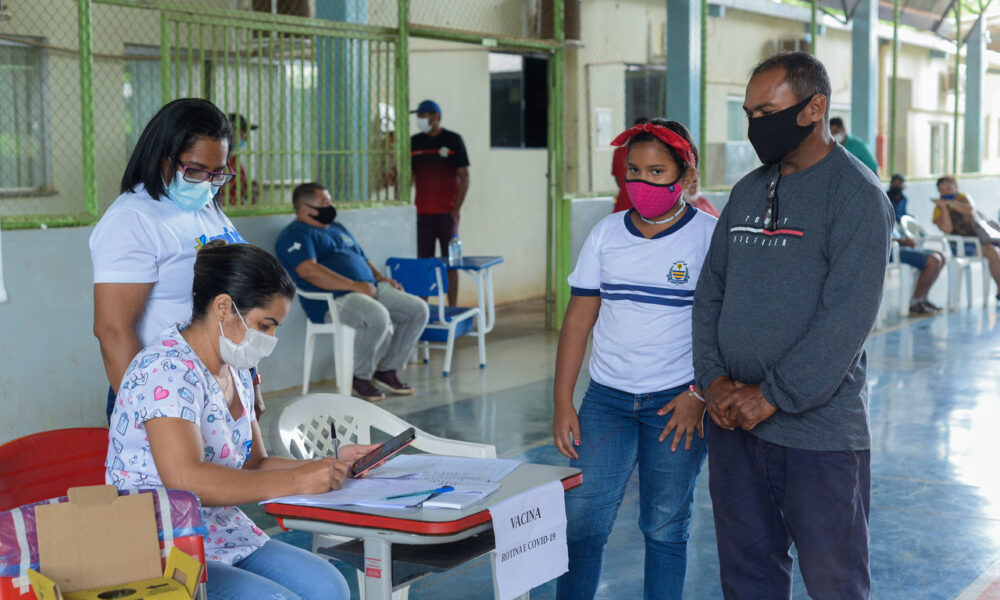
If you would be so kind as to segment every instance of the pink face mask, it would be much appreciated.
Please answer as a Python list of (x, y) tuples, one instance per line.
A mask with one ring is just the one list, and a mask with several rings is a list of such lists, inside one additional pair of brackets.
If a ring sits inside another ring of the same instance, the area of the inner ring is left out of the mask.
[(676, 182), (672, 184), (656, 184), (641, 180), (626, 180), (626, 191), (638, 213), (645, 218), (650, 219), (666, 214), (674, 207), (682, 195), (683, 191), (682, 187)]

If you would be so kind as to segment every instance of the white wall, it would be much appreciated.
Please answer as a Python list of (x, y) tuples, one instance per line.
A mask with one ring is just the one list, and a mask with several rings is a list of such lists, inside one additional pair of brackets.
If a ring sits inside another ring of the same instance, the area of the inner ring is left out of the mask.
[[(503, 255), (506, 262), (494, 270), (496, 301), (502, 303), (543, 296), (545, 292), (547, 174), (547, 151), (543, 149), (494, 149), (490, 147), (490, 116), (488, 52), (481, 47), (413, 39), (411, 43), (410, 68), (410, 100), (414, 107), (423, 99), (434, 99), (442, 107), (442, 126), (463, 136), (470, 160), (470, 188), (463, 206), (459, 233), (465, 255)], [(460, 279), (460, 303), (475, 303), (475, 289), (469, 278)], [(416, 133), (415, 119), (410, 118), (410, 133)], [(415, 255), (415, 245), (410, 254)]]
[[(93, 335), (92, 271), (88, 243), (92, 227), (58, 229), (6, 231), (2, 235), (3, 272), (9, 301), (0, 305), (0, 415), (0, 444), (23, 435), (53, 428), (106, 425), (104, 414), (108, 384), (96, 339)], [(343, 211), (337, 219), (349, 227), (377, 266), (390, 256), (411, 256), (415, 241), (415, 213), (412, 207), (385, 208)], [(279, 342), (272, 356), (261, 363), (265, 392), (300, 385), (304, 338), (304, 314), (296, 301), (289, 317), (278, 331)], [(292, 220), (291, 216), (235, 218), (236, 229), (250, 242), (273, 253), (275, 239), (282, 228)], [(314, 359), (313, 380), (333, 378), (331, 345), (320, 339)]]

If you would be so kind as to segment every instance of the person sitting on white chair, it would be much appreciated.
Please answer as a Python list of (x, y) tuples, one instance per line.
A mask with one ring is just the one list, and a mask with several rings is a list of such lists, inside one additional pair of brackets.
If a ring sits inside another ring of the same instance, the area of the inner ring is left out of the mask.
[[(974, 201), (968, 194), (959, 192), (957, 180), (953, 176), (947, 175), (938, 179), (937, 184), (940, 197), (932, 200), (936, 205), (933, 214), (933, 221), (944, 234), (980, 238), (982, 256), (987, 260), (992, 277), (1000, 289), (1000, 253), (992, 240), (982, 234), (977, 228), (978, 215)], [(973, 255), (975, 246), (973, 242), (965, 242), (964, 248), (960, 248), (952, 241), (952, 252), (960, 257)], [(1000, 302), (1000, 292), (996, 298)]]
[[(426, 302), (403, 291), (398, 282), (384, 276), (371, 262), (348, 229), (336, 221), (336, 211), (327, 188), (318, 183), (305, 183), (293, 190), (293, 203), (297, 218), (278, 235), (275, 247), (276, 254), (299, 288), (306, 291), (334, 293), (341, 322), (355, 329), (353, 395), (372, 402), (386, 398), (378, 385), (397, 395), (413, 394), (413, 388), (399, 379), (398, 371), (404, 368), (428, 320), (429, 311)], [(299, 298), (308, 317), (313, 323), (327, 320), (327, 303)]]
[(893, 238), (899, 245), (899, 261), (920, 271), (910, 303), (909, 312), (910, 317), (932, 315), (942, 310), (940, 307), (930, 302), (927, 297), (931, 287), (938, 277), (947, 261), (943, 252), (918, 247), (918, 240), (907, 236), (900, 226), (900, 222), (907, 213), (907, 198), (903, 191), (905, 187), (905, 180), (902, 174), (893, 174), (887, 194), (893, 209), (895, 218)]

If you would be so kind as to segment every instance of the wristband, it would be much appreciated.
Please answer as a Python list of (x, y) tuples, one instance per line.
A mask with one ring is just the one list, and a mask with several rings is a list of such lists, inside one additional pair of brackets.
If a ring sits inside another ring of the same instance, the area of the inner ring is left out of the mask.
[(689, 394), (704, 403), (706, 402), (705, 398), (697, 392), (693, 384), (689, 386)]

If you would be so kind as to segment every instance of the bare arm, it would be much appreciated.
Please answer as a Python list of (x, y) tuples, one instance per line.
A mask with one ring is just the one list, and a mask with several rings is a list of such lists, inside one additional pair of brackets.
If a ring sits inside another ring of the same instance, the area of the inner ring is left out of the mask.
[(456, 200), (451, 214), (453, 218), (457, 218), (460, 212), (462, 206), (465, 200), (470, 183), (469, 171), (468, 167), (459, 167), (457, 170), (458, 186)]
[(106, 373), (111, 387), (117, 392), (129, 364), (142, 348), (136, 329), (145, 307), (154, 283), (99, 283), (94, 285), (94, 320), (93, 331), (99, 341)]
[(599, 313), (601, 300), (599, 296), (574, 296), (570, 297), (563, 323), (558, 345), (554, 386), (554, 399), (557, 404), (572, 404), (573, 391), (580, 371), (590, 335)]
[(941, 231), (947, 235), (951, 234), (953, 230), (953, 225), (950, 217), (950, 213), (945, 202), (945, 201), (939, 199), (934, 201), (939, 209), (937, 217), (932, 220), (938, 226)]
[(580, 444), (582, 432), (580, 430), (579, 419), (572, 402), (574, 389), (586, 350), (589, 337), (598, 316), (601, 302), (599, 296), (581, 296), (573, 295), (570, 299), (564, 319), (557, 352), (554, 392), (553, 440), (558, 450), (564, 455), (572, 459), (579, 458), (573, 446)]
[[(323, 493), (340, 487), (347, 474), (348, 465), (330, 457), (306, 461), (296, 461), (297, 465), (293, 466), (287, 459), (267, 458), (257, 453), (258, 448), (263, 452), (259, 429), (253, 425), (254, 444), (251, 459), (257, 454), (257, 469), (236, 469), (204, 461), (204, 450), (200, 429), (193, 423), (180, 418), (162, 417), (146, 421), (144, 425), (157, 471), (165, 487), (190, 490), (199, 496), (203, 506), (229, 506), (256, 502), (286, 495)], [(269, 464), (269, 469), (259, 468), (265, 462)]]

